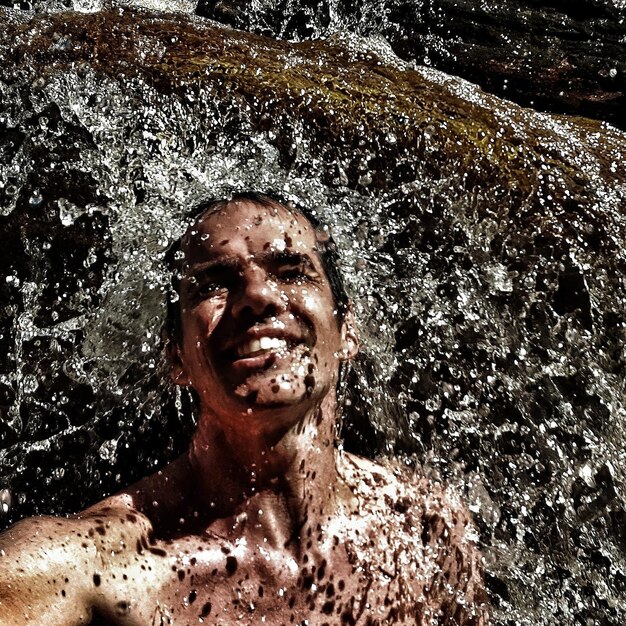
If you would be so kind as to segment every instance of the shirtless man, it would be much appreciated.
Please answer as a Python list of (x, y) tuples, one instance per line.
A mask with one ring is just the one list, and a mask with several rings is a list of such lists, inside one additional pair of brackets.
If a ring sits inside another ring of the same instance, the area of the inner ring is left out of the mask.
[(479, 561), (466, 511), (450, 493), (392, 464), (380, 465), (342, 452), (335, 447), (337, 413), (336, 387), (340, 365), (357, 354), (358, 343), (352, 314), (332, 261), (333, 245), (327, 233), (294, 208), (260, 194), (245, 194), (207, 206), (180, 241), (178, 295), (167, 345), (173, 383), (191, 387), (198, 403), (198, 428), (187, 453), (160, 472), (70, 518), (35, 518), (22, 521), (0, 536), (0, 626), (71, 626), (80, 624), (134, 626), (337, 624), (485, 625), (486, 620)]

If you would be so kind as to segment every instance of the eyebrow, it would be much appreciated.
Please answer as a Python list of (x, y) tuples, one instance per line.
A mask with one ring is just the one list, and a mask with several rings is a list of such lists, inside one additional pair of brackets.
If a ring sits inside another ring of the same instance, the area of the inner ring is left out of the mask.
[(269, 264), (273, 263), (277, 264), (296, 265), (304, 265), (314, 270), (314, 264), (310, 255), (289, 250), (271, 250), (254, 256), (263, 262)]
[(205, 262), (197, 263), (190, 265), (185, 265), (185, 276), (190, 277), (196, 276), (202, 274), (207, 273), (213, 270), (230, 269), (236, 269), (240, 264), (235, 258), (223, 256), (225, 257), (219, 257)]
[[(298, 265), (303, 265), (310, 269), (315, 270), (315, 266), (310, 255), (303, 253), (287, 250), (282, 251), (276, 250), (268, 250), (250, 257), (267, 265), (273, 264)], [(193, 277), (208, 273), (212, 271), (229, 270), (237, 270), (241, 265), (239, 258), (228, 256), (222, 256), (205, 262), (198, 263), (188, 266), (185, 276)]]

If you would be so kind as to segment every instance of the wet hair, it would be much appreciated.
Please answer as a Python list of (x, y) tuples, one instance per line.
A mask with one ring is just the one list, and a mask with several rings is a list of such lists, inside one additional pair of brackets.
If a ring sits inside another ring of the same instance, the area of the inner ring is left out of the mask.
[[(302, 215), (317, 232), (327, 231), (324, 237), (317, 240), (317, 251), (331, 289), (337, 312), (338, 325), (342, 323), (348, 310), (349, 300), (339, 266), (339, 256), (336, 244), (326, 226), (322, 224), (315, 214), (307, 208), (286, 201), (277, 194), (248, 191), (237, 193), (226, 199), (208, 200), (196, 205), (187, 216), (191, 225), (204, 217), (223, 209), (227, 209), (236, 202), (244, 201), (268, 208), (281, 207), (294, 215)], [(166, 251), (165, 260), (172, 273), (171, 284), (172, 289), (167, 299), (167, 314), (164, 328), (169, 335), (181, 345), (183, 332), (180, 305), (180, 285), (183, 260), (182, 245), (186, 232), (179, 238)]]

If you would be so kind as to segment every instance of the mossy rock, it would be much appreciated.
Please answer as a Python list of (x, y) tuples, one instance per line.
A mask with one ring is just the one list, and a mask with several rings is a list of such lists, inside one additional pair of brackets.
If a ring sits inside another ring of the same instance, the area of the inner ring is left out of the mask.
[[(85, 63), (108, 76), (140, 76), (164, 92), (183, 95), (203, 87), (221, 99), (238, 99), (248, 107), (259, 128), (280, 127), (284, 120), (301, 120), (320, 143), (320, 152), (333, 146), (338, 153), (365, 144), (376, 148), (387, 167), (379, 172), (374, 188), (396, 183), (393, 161), (417, 158), (434, 177), (456, 172), (466, 189), (499, 187), (512, 195), (512, 201), (527, 204), (529, 197), (540, 197), (549, 204), (567, 204), (574, 195), (577, 205), (593, 203), (589, 177), (597, 175), (613, 183), (625, 182), (623, 135), (592, 120), (535, 115), (436, 72), (411, 70), (393, 56), (360, 50), (349, 41), (288, 43), (219, 27), (185, 16), (152, 15), (129, 9), (116, 9), (88, 15), (69, 13), (40, 16), (27, 23), (10, 25), (4, 34), (4, 42), (15, 41), (13, 46), (4, 45), (3, 64), (7, 81), (15, 72), (45, 81), (46, 75)], [(348, 178), (352, 185), (359, 185), (354, 176)]]

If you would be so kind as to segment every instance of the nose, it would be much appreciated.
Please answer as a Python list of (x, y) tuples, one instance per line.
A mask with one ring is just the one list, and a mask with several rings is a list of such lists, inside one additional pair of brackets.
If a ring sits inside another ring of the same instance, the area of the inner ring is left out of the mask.
[(242, 275), (240, 288), (236, 294), (232, 306), (232, 313), (235, 318), (249, 313), (259, 317), (275, 315), (286, 310), (285, 294), (280, 291), (276, 282), (272, 280), (261, 267), (250, 267), (245, 269)]

